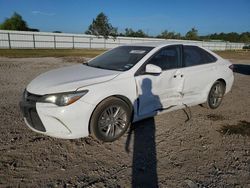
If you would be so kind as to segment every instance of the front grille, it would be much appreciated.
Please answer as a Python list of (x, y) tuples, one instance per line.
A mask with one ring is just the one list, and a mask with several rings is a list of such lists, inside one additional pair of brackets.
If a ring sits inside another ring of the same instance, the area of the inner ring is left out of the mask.
[(20, 106), (24, 116), (31, 127), (39, 131), (46, 132), (46, 130), (36, 110), (36, 102), (43, 96), (37, 95), (36, 95), (29, 93), (26, 91), (24, 91), (23, 99), (24, 100), (20, 102)]

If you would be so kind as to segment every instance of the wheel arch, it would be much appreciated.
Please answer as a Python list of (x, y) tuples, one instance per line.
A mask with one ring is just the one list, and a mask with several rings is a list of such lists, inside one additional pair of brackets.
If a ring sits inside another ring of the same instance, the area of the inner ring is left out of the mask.
[(88, 128), (89, 134), (91, 134), (90, 127), (90, 123), (93, 115), (98, 105), (104, 101), (108, 99), (114, 97), (112, 98), (117, 98), (125, 102), (129, 107), (131, 111), (131, 122), (132, 122), (134, 115), (134, 110), (132, 102), (125, 96), (117, 94), (118, 95), (112, 95), (105, 98), (100, 101), (95, 107), (91, 114), (88, 124)]
[(220, 79), (215, 80), (223, 83), (225, 88), (224, 89), (226, 92), (226, 85), (227, 87), (226, 81), (222, 78), (218, 78)]

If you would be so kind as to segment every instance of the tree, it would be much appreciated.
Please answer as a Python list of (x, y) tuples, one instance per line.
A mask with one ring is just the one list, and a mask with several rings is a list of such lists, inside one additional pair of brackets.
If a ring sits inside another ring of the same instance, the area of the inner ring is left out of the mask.
[(140, 29), (136, 31), (134, 31), (134, 30), (130, 28), (126, 28), (125, 31), (125, 32), (124, 36), (129, 37), (139, 37), (144, 38), (149, 36), (144, 32), (144, 31)]
[(157, 38), (172, 39), (181, 39), (181, 34), (179, 33), (174, 32), (170, 32), (167, 30), (163, 31), (159, 36), (158, 34)]
[(110, 37), (108, 36), (113, 36), (115, 38), (117, 35), (117, 28), (113, 27), (109, 21), (107, 16), (102, 12), (101, 13), (97, 15), (96, 19), (93, 19), (92, 23), (93, 24), (89, 25), (88, 30), (84, 33), (86, 34), (90, 34), (98, 36), (102, 36), (106, 39)]
[(53, 33), (63, 33), (60, 31), (53, 31)]
[(250, 32), (245, 32), (241, 34), (240, 37), (240, 41), (246, 43), (250, 43)]
[(39, 29), (31, 28), (30, 27), (28, 31), (37, 32), (39, 32)]
[(39, 32), (39, 30), (34, 28), (29, 28), (26, 22), (27, 21), (24, 21), (21, 15), (16, 12), (14, 12), (12, 16), (10, 18), (6, 18), (4, 22), (1, 24), (0, 25), (0, 29), (5, 30), (11, 30), (24, 31), (28, 31)]
[(10, 18), (6, 18), (4, 22), (0, 25), (0, 29), (5, 30), (12, 30), (25, 31), (29, 31), (29, 29), (27, 23), (23, 20), (21, 15), (15, 12), (14, 13)]
[(128, 28), (127, 29), (126, 27), (124, 36), (127, 37), (134, 37), (135, 33), (136, 32), (132, 30), (134, 29)]
[(189, 40), (198, 40), (198, 38), (199, 40), (198, 31), (194, 26), (191, 30), (186, 33), (185, 38)]
[(225, 33), (221, 32), (223, 33), (216, 34), (218, 33), (209, 34), (211, 35), (202, 36), (201, 38), (203, 38), (211, 40), (211, 39), (214, 40), (219, 40), (233, 42), (237, 42), (250, 43), (250, 32), (244, 32), (240, 34), (235, 32)]

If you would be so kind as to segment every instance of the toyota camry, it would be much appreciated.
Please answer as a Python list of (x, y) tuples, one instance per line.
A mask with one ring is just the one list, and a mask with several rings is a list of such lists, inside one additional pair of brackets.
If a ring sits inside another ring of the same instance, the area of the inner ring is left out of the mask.
[(214, 109), (220, 106), (223, 96), (231, 90), (234, 78), (232, 68), (232, 64), (211, 51), (198, 46), (185, 44), (170, 44), (162, 43), (151, 43), (133, 44), (120, 46), (108, 51), (85, 63), (56, 69), (42, 74), (29, 83), (24, 92), (20, 106), (24, 116), (24, 120), (28, 127), (36, 132), (59, 138), (72, 139), (88, 136), (90, 134), (101, 141), (108, 142), (114, 141), (123, 135), (132, 123), (158, 114), (180, 109), (191, 106), (203, 104), (209, 108)]

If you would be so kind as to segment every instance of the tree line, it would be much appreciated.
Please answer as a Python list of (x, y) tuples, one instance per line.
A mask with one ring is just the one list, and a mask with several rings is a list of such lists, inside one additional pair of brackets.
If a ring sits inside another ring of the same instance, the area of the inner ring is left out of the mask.
[(10, 30), (27, 31), (37, 31), (37, 32), (40, 30), (33, 28), (29, 28), (27, 22), (23, 20), (22, 16), (19, 14), (15, 12), (14, 12), (12, 16), (10, 18), (6, 18), (4, 22), (1, 24), (0, 25), (0, 29), (5, 30)]
[[(222, 33), (217, 33), (201, 36), (198, 34), (198, 30), (194, 27), (189, 30), (184, 36), (177, 32), (165, 30), (156, 36), (151, 36), (146, 33), (141, 29), (135, 30), (131, 28), (125, 28), (124, 32), (118, 33), (118, 28), (113, 26), (109, 21), (108, 17), (102, 12), (92, 21), (92, 22), (89, 26), (85, 33), (85, 34), (89, 34), (103, 37), (107, 39), (111, 36), (115, 38), (115, 37), (119, 36), (130, 37), (138, 37), (143, 38), (148, 37), (168, 39), (178, 39), (197, 40), (206, 41), (217, 40), (233, 42), (237, 42), (250, 43), (250, 32), (237, 33), (235, 32), (226, 33), (220, 32)], [(0, 29), (5, 30), (31, 31), (39, 31), (39, 29), (32, 28), (28, 27), (27, 21), (24, 21), (21, 15), (15, 12), (10, 18), (6, 18), (3, 23), (0, 24)], [(53, 31), (56, 33), (61, 33), (61, 31)]]

